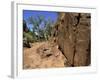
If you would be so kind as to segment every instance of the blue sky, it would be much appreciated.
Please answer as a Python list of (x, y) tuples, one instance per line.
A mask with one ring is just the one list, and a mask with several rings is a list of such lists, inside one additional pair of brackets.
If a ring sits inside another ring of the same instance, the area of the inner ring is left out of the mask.
[(28, 27), (30, 28), (34, 27), (30, 24), (29, 25), (27, 21), (30, 16), (32, 16), (36, 18), (39, 14), (40, 15), (44, 16), (45, 20), (48, 20), (49, 19), (55, 23), (56, 22), (58, 17), (58, 13), (56, 12), (43, 11), (39, 11), (29, 10), (23, 10), (23, 18), (26, 22)]

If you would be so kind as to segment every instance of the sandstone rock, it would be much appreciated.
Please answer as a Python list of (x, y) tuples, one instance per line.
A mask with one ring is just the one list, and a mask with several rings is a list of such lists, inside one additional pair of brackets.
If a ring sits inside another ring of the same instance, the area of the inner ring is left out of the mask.
[(91, 26), (90, 28), (91, 22), (90, 24), (91, 18), (90, 20), (91, 16), (89, 13), (63, 13), (65, 12), (61, 13), (60, 12), (56, 27), (53, 28), (55, 28), (54, 30), (54, 34), (56, 34), (56, 36), (54, 36), (56, 39), (56, 43), (58, 44), (59, 48), (66, 57), (67, 61), (65, 65), (68, 66), (86, 66), (90, 64), (90, 44), (91, 38), (90, 40), (91, 36), (90, 38), (91, 34), (90, 35)]

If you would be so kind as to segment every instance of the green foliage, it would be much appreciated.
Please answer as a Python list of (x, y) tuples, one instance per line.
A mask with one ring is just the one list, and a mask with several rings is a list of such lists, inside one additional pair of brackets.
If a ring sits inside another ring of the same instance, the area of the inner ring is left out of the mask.
[(27, 41), (32, 43), (33, 42), (35, 41), (31, 33), (32, 32), (24, 32), (23, 35), (24, 39), (25, 37)]
[[(51, 35), (52, 28), (52, 24), (53, 24), (51, 20), (50, 19), (46, 20), (45, 21), (45, 17), (40, 15), (36, 16), (38, 17), (32, 17), (34, 16), (29, 17), (28, 22), (28, 23), (33, 25), (33, 27), (32, 31), (28, 30), (28, 32), (24, 32), (24, 36), (26, 37), (29, 42), (34, 42), (41, 41), (48, 40)], [(40, 27), (41, 23), (44, 23), (43, 28)]]
[(45, 37), (47, 41), (51, 35), (52, 28), (52, 24), (53, 24), (50, 20), (49, 18), (48, 21), (45, 21)]

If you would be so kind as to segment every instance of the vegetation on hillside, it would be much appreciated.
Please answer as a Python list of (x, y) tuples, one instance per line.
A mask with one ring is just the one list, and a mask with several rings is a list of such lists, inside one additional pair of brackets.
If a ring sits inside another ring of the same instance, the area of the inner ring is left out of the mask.
[(27, 20), (29, 24), (31, 24), (33, 26), (31, 30), (27, 25), (26, 21), (24, 19), (23, 22), (23, 42), (25, 43), (22, 43), (26, 46), (23, 47), (29, 47), (27, 45), (30, 45), (30, 43), (43, 41), (47, 41), (51, 35), (53, 25), (53, 21), (49, 20), (51, 19), (45, 20), (45, 17), (40, 15), (36, 17), (34, 17), (32, 16), (27, 19), (29, 20)]

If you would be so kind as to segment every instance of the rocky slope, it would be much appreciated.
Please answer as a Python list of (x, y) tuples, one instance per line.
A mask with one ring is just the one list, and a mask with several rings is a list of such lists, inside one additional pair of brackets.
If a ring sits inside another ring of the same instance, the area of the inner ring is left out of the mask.
[(39, 42), (33, 43), (31, 48), (24, 48), (23, 57), (24, 61), (23, 59), (23, 69), (29, 69), (44, 68), (54, 68), (57, 67), (55, 68), (60, 67), (64, 67), (65, 66), (64, 63), (66, 59), (64, 55), (62, 53), (58, 48), (58, 46), (47, 41), (48, 42)]

